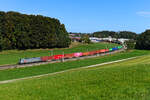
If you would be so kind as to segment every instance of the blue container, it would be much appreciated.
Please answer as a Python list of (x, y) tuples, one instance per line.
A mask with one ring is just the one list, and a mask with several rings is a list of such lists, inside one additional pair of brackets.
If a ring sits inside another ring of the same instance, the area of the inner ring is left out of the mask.
[(119, 49), (116, 47), (111, 49), (114, 51)]

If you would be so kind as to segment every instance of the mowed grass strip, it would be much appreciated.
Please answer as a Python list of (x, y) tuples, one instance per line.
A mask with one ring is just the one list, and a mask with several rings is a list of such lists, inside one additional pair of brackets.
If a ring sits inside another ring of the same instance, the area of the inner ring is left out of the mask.
[(3, 100), (36, 100), (149, 100), (150, 96), (150, 56), (144, 56), (136, 59), (108, 65), (106, 65), (98, 67), (83, 69), (79, 69), (79, 70), (62, 73), (60, 74), (47, 76), (39, 78), (35, 78), (31, 79), (18, 81), (11, 83), (5, 84), (1, 84), (0, 87), (0, 99)]
[(150, 52), (149, 51), (145, 51), (136, 50), (132, 51), (129, 51), (116, 54), (100, 57), (92, 58), (81, 60), (74, 61), (70, 61), (62, 63), (56, 63), (43, 65), (31, 67), (22, 68), (18, 68), (5, 70), (1, 70), (0, 73), (0, 81), (7, 80), (22, 78), (32, 76), (45, 74), (57, 72), (66, 70), (74, 68), (78, 68), (91, 65), (99, 64), (101, 63), (113, 61), (127, 58), (132, 57), (144, 55), (146, 55), (150, 54)]
[(70, 48), (63, 48), (61, 49), (57, 48), (52, 50), (46, 49), (29, 50), (11, 50), (0, 52), (0, 65), (12, 64), (16, 64), (18, 63), (20, 58), (27, 58), (34, 57), (49, 56), (58, 54), (62, 54), (64, 51), (65, 55), (67, 53), (84, 52), (95, 50), (101, 49), (110, 48), (117, 46), (117, 44), (107, 43), (95, 43), (93, 44), (79, 44)]

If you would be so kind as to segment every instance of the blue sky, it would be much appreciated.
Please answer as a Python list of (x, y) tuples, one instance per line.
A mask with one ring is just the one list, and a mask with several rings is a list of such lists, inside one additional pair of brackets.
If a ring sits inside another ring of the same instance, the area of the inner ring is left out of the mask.
[(64, 23), (68, 32), (92, 32), (106, 30), (119, 31), (126, 30), (135, 32), (139, 33), (145, 31), (146, 29), (150, 29), (150, 0), (0, 0), (0, 10), (3, 11), (15, 11), (27, 14), (40, 14), (46, 16), (57, 18), (62, 22), (60, 23)]

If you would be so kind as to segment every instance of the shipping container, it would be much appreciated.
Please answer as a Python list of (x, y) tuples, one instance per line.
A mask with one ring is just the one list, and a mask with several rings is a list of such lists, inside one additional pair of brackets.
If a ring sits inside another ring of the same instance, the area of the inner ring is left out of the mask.
[(100, 52), (101, 53), (105, 53), (107, 51), (105, 49), (101, 49)]
[(40, 58), (42, 59), (40, 60), (44, 61), (48, 61), (48, 56), (44, 56)]
[(90, 55), (94, 55), (98, 53), (95, 51), (90, 51), (89, 53)]
[(73, 58), (74, 57), (74, 53), (70, 54), (64, 54), (64, 58), (66, 59)]
[(100, 52), (100, 50), (96, 50), (96, 54), (99, 54)]
[(40, 58), (42, 59), (40, 60), (45, 61), (49, 61), (53, 60), (53, 56), (45, 56)]
[(77, 53), (74, 53), (74, 57), (80, 57), (84, 54), (81, 52)]
[(95, 52), (95, 54), (99, 54), (100, 52), (101, 51), (97, 50), (93, 52)]
[(83, 55), (81, 56), (89, 56), (90, 54), (90, 52), (83, 52)]
[(118, 46), (118, 49), (121, 49), (122, 47), (123, 46)]
[(105, 49), (105, 52), (109, 52), (109, 49)]
[(58, 60), (63, 58), (65, 56), (63, 55), (54, 55), (53, 58), (54, 56), (54, 60)]
[(100, 52), (101, 54), (101, 49), (96, 51), (98, 55)]
[(48, 61), (49, 61), (53, 60), (53, 56), (48, 56)]
[(116, 48), (112, 48), (113, 51), (118, 50), (118, 48), (114, 47)]
[(111, 47), (109, 50), (110, 52), (113, 51)]

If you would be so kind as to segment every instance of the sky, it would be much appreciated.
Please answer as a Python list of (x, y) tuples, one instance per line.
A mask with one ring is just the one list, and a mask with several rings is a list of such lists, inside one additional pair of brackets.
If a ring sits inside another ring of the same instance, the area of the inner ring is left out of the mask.
[(146, 29), (150, 29), (150, 0), (0, 0), (0, 11), (6, 11), (4, 12), (10, 11), (14, 11), (19, 12), (25, 14), (35, 14), (35, 15), (39, 14), (41, 15), (59, 19), (61, 23), (65, 24), (66, 28), (68, 32), (74, 32), (91, 33), (91, 32), (107, 30), (112, 31), (132, 31), (138, 33), (144, 32)]

